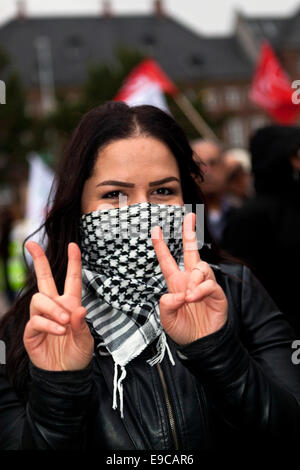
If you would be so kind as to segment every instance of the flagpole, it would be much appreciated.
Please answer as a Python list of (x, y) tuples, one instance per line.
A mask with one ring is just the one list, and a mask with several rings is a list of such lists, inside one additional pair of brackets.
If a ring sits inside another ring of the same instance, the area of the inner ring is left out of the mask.
[(219, 140), (215, 133), (213, 131), (207, 124), (201, 116), (192, 105), (183, 93), (180, 93), (172, 96), (174, 100), (181, 110), (186, 116), (193, 125), (198, 132), (204, 137), (218, 142)]
[(136, 93), (138, 87), (141, 87), (141, 83), (149, 82), (156, 83), (164, 93), (171, 95), (178, 106), (195, 128), (203, 137), (219, 142), (219, 140), (216, 135), (192, 105), (183, 93), (179, 91), (179, 90), (153, 59), (148, 58), (139, 63), (130, 73), (117, 94), (114, 99), (127, 102), (131, 95)]

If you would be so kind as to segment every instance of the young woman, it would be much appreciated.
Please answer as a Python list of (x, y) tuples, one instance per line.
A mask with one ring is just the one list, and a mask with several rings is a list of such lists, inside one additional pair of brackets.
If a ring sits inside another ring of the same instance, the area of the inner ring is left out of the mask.
[[(206, 244), (199, 252), (195, 232), (195, 213), (185, 215), (184, 204), (203, 204), (203, 198), (191, 175), (198, 172), (186, 136), (170, 116), (151, 106), (128, 107), (125, 103), (109, 103), (91, 111), (85, 115), (73, 135), (57, 175), (55, 198), (45, 224), (48, 241), (46, 254), (36, 242), (27, 242), (26, 247), (32, 256), (35, 270), (28, 282), (28, 286), (1, 322), (1, 338), (6, 342), (7, 358), (0, 379), (0, 448), (5, 449), (161, 449), (204, 450), (242, 444), (295, 443), (300, 422), (300, 368), (291, 361), (293, 334), (284, 318), (263, 288), (247, 268), (239, 264), (223, 262), (207, 231), (204, 236)], [(177, 236), (184, 217), (183, 240)]]

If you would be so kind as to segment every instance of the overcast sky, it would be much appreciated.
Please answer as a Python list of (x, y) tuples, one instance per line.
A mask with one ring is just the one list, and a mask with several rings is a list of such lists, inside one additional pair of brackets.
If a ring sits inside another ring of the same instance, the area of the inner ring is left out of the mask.
[[(293, 12), (300, 7), (300, 0), (294, 0), (186, 0), (164, 0), (165, 9), (168, 13), (199, 32), (206, 34), (223, 34), (227, 33), (232, 29), (235, 9), (238, 9), (250, 15), (287, 15)], [(37, 15), (43, 15), (98, 14), (101, 8), (102, 0), (26, 0), (28, 14), (32, 16)], [(152, 8), (153, 0), (111, 0), (114, 12), (119, 14), (134, 13), (142, 13), (146, 14), (150, 12)], [(0, 0), (0, 24), (14, 16), (16, 9), (16, 0)]]

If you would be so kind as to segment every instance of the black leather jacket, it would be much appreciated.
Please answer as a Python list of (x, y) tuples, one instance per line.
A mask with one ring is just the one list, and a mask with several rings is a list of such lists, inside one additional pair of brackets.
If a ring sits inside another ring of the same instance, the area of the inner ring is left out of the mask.
[[(220, 330), (183, 347), (167, 339), (176, 362), (174, 367), (166, 356), (160, 365), (152, 367), (145, 360), (153, 355), (153, 346), (149, 346), (144, 352), (127, 366), (127, 376), (124, 382), (124, 420), (120, 416), (120, 410), (112, 410), (112, 395), (114, 366), (110, 356), (100, 356), (96, 351), (88, 368), (78, 371), (54, 372), (39, 369), (30, 363), (29, 399), (24, 407), (3, 374), (0, 378), (0, 449), (101, 449), (125, 450), (142, 449), (160, 450), (164, 449), (197, 450), (218, 449), (223, 446), (251, 445), (255, 443), (295, 444), (300, 428), (300, 365), (292, 363), (292, 354), (296, 352), (291, 346), (294, 339), (292, 330), (259, 282), (253, 277), (248, 269), (239, 265), (220, 264), (221, 271), (215, 270), (217, 280), (225, 291), (229, 304), (228, 320)], [(92, 329), (96, 345), (99, 339)]]

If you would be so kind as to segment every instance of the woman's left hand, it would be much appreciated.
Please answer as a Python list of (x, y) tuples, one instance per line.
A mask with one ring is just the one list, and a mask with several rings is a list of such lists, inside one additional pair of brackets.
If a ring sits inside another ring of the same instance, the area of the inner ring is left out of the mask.
[(215, 332), (225, 324), (227, 317), (228, 302), (223, 290), (216, 281), (213, 271), (207, 263), (201, 260), (197, 246), (195, 227), (195, 214), (190, 213), (185, 217), (183, 225), (183, 242), (185, 271), (181, 271), (163, 239), (162, 230), (158, 227), (153, 228), (152, 235), (152, 241), (160, 266), (168, 287), (168, 293), (163, 295), (160, 300), (160, 317), (162, 325), (167, 334), (178, 344), (184, 345)]

